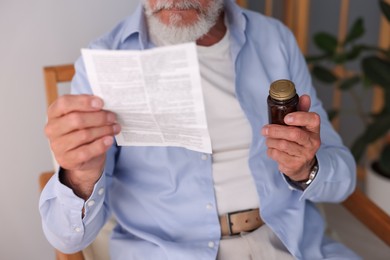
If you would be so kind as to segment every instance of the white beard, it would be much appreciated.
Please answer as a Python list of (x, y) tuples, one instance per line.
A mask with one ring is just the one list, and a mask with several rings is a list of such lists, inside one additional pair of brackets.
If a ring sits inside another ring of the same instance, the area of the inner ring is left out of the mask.
[[(218, 19), (223, 7), (223, 0), (212, 0), (206, 9), (202, 9), (202, 7), (198, 0), (156, 0), (156, 5), (153, 10), (149, 4), (149, 0), (143, 0), (150, 38), (153, 43), (159, 46), (166, 45), (176, 44), (195, 41), (199, 39), (203, 36), (208, 33), (211, 28), (216, 24), (217, 19)], [(155, 14), (156, 11), (163, 9), (174, 8), (184, 9), (195, 8), (199, 13), (199, 19), (195, 23), (188, 25), (184, 25), (180, 24), (182, 19), (181, 15), (172, 14), (169, 18), (169, 25), (162, 22)]]

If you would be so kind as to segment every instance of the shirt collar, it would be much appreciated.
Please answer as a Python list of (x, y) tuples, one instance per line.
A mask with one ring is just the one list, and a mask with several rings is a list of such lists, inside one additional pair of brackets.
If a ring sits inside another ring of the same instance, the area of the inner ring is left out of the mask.
[(227, 26), (229, 27), (231, 44), (231, 51), (233, 60), (235, 61), (242, 47), (246, 41), (246, 37), (245, 32), (247, 24), (247, 20), (245, 14), (241, 8), (237, 4), (231, 0), (225, 0), (225, 15), (228, 21)]
[(234, 0), (225, 0), (224, 3), (224, 7), (225, 15), (227, 15), (229, 23), (230, 26), (235, 28), (230, 28), (236, 30), (243, 32), (245, 31), (246, 24), (246, 20), (244, 14), (242, 10), (236, 3)]
[(148, 45), (148, 37), (146, 21), (143, 5), (140, 3), (137, 7), (134, 13), (127, 19), (126, 20), (123, 29), (121, 37), (121, 42), (124, 43), (127, 39), (133, 35), (137, 35), (140, 45), (143, 49)]

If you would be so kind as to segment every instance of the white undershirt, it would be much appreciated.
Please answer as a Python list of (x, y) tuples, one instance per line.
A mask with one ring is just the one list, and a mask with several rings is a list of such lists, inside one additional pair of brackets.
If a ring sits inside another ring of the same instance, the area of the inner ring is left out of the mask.
[(251, 129), (249, 123), (240, 106), (235, 94), (235, 73), (230, 51), (229, 33), (227, 32), (223, 39), (219, 42), (209, 47), (199, 46), (197, 47), (205, 106), (208, 126), (212, 144), (213, 160), (212, 166), (215, 191), (216, 196), (218, 213), (221, 215), (228, 212), (259, 207), (258, 197), (253, 179), (250, 172), (248, 164), (249, 148), (251, 143), (252, 135)]

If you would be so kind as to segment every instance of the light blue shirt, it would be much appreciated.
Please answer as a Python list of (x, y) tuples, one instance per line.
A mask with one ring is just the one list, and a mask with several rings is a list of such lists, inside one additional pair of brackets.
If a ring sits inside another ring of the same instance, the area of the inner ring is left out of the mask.
[[(236, 96), (250, 124), (253, 136), (248, 162), (258, 193), (262, 218), (297, 259), (360, 259), (343, 246), (324, 237), (325, 224), (314, 202), (341, 202), (355, 189), (355, 164), (352, 156), (332, 127), (312, 85), (305, 61), (290, 31), (277, 20), (240, 8), (231, 1), (227, 0), (225, 8), (230, 33), (231, 51), (236, 73)], [(107, 160), (103, 175), (96, 184), (92, 196), (86, 201), (80, 199), (68, 188), (59, 182), (57, 173), (48, 183), (41, 195), (40, 204), (44, 232), (52, 245), (64, 252), (74, 252), (85, 248), (95, 237), (110, 215), (114, 214), (118, 224), (114, 230), (110, 244), (112, 259), (156, 259), (183, 260), (216, 259), (221, 234), (216, 205), (212, 175), (212, 155), (174, 147), (121, 147), (113, 146), (107, 154)], [(298, 95), (309, 94), (312, 100), (311, 110), (321, 115), (321, 136), (322, 144), (317, 154), (319, 171), (315, 179), (304, 192), (291, 187), (279, 171), (276, 162), (267, 157), (265, 139), (260, 133), (262, 127), (268, 123), (267, 106), (266, 100), (270, 83), (279, 79), (290, 79), (296, 84)], [(109, 33), (91, 44), (90, 48), (109, 49), (145, 49), (153, 47), (148, 38), (142, 7), (140, 5), (133, 15), (121, 23)], [(80, 58), (76, 64), (77, 72), (72, 84), (72, 93), (91, 93), (83, 63)], [(81, 219), (81, 211), (85, 205), (85, 216)]]

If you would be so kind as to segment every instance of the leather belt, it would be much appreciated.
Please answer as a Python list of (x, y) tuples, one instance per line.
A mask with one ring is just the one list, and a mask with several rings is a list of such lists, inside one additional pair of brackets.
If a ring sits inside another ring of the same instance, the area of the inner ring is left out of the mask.
[(237, 235), (243, 232), (250, 232), (258, 228), (264, 224), (261, 218), (259, 212), (259, 208), (255, 209), (252, 209), (240, 211), (230, 212), (226, 214), (219, 217), (220, 224), (221, 228), (221, 232), (222, 236), (228, 236)]

